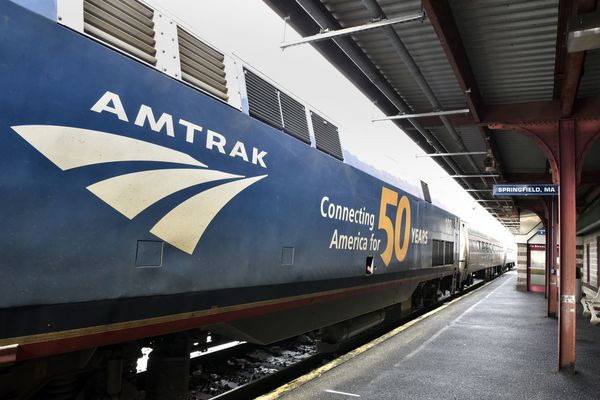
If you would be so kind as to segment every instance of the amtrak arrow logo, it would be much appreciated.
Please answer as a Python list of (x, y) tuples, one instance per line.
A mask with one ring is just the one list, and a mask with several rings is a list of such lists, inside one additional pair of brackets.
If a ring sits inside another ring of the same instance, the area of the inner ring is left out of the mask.
[(91, 192), (130, 220), (158, 201), (176, 192), (199, 184), (228, 179), (237, 179), (205, 190), (188, 198), (168, 212), (150, 229), (151, 233), (177, 248), (189, 254), (193, 253), (202, 235), (213, 219), (226, 204), (245, 189), (267, 176), (263, 175), (249, 178), (220, 171), (207, 169), (206, 165), (186, 154), (163, 146), (111, 133), (63, 126), (41, 125), (24, 125), (11, 127), (20, 136), (63, 171), (101, 163), (139, 161), (150, 161), (182, 164), (188, 167), (147, 170), (120, 175), (97, 182), (86, 188)]

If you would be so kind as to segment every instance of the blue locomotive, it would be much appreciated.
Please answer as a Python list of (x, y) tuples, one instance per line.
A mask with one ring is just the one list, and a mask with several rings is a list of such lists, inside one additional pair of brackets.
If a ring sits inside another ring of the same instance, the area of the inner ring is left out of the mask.
[[(344, 163), (336, 127), (317, 112), (276, 87), (252, 69), (226, 57), (138, 0), (82, 1), (80, 10), (66, 9), (60, 0), (47, 10), (32, 0), (0, 2), (0, 107), (1, 267), (3, 284), (0, 305), (0, 397), (25, 397), (57, 376), (107, 356), (105, 350), (179, 332), (202, 332), (265, 344), (374, 313), (382, 318), (393, 305), (401, 312), (436, 298), (439, 291), (458, 289), (477, 273), (492, 273), (512, 264), (502, 243), (470, 231), (457, 216)], [(39, 359), (48, 366), (40, 373)]]

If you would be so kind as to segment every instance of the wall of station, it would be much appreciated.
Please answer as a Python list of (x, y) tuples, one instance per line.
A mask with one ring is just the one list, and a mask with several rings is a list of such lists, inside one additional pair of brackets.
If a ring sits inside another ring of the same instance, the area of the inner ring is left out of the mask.
[(545, 245), (546, 237), (541, 225), (532, 230), (528, 236), (523, 236), (517, 244), (517, 290), (525, 292), (530, 291), (541, 292), (545, 287)]
[(583, 236), (582, 257), (582, 282), (587, 286), (597, 289), (599, 280), (598, 261), (600, 242), (600, 231), (599, 231)]
[(577, 224), (578, 244), (581, 244), (581, 276), (583, 285), (595, 290), (599, 287), (600, 279), (599, 263), (600, 247), (600, 200), (598, 200), (587, 209), (583, 214), (578, 217)]
[(517, 290), (525, 292), (527, 289), (527, 258), (528, 252), (527, 247), (527, 243), (518, 243), (517, 246)]

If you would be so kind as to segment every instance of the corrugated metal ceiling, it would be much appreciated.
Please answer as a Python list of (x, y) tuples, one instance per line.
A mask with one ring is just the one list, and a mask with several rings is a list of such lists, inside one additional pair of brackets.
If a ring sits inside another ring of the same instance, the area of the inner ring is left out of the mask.
[[(465, 98), (446, 59), (436, 34), (428, 20), (424, 18), (423, 22), (415, 21), (394, 25), (394, 28), (414, 59), (444, 109), (464, 108), (466, 103)], [(394, 50), (389, 40), (381, 30), (372, 30), (353, 36), (354, 40), (377, 66), (390, 83), (414, 111), (420, 112), (429, 111), (433, 108)], [(328, 0), (323, 2), (336, 19), (345, 27), (360, 25), (371, 21), (371, 16), (360, 0)], [(378, 2), (388, 18), (398, 17), (404, 15), (413, 14), (421, 10), (421, 1), (415, 0), (401, 2), (390, 0)]]
[(546, 171), (546, 157), (534, 141), (523, 134), (517, 132), (506, 130), (495, 130), (495, 135), (498, 146), (501, 152), (505, 156), (504, 161), (503, 170), (507, 173), (540, 173)]
[(488, 0), (484, 1), (462, 0), (452, 0), (450, 4), (471, 65), (481, 93), (487, 104), (494, 104), (552, 100), (553, 92), (555, 49), (558, 15), (558, 0)]

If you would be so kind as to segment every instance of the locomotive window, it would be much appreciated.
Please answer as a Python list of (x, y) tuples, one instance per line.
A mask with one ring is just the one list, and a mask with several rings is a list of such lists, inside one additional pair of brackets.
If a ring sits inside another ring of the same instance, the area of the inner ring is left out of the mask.
[(454, 262), (454, 243), (452, 242), (445, 242), (444, 260), (444, 264), (453, 264)]
[(450, 242), (437, 240), (432, 240), (432, 266), (438, 266), (452, 264), (454, 263), (454, 242)]
[[(440, 260), (440, 249), (441, 241), (437, 240), (433, 240), (432, 243), (432, 266), (434, 266), (441, 265)], [(441, 248), (443, 255), (443, 247), (442, 250)]]

